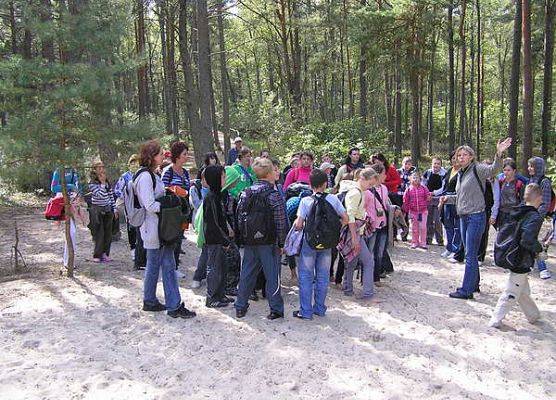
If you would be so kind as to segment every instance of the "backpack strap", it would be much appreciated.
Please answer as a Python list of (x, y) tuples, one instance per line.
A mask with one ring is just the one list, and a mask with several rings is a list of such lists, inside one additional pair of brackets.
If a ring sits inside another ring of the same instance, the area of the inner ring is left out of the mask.
[[(473, 167), (473, 173), (476, 179), (479, 184), (479, 186), (484, 198), (485, 194), (486, 188), (484, 187), (478, 174), (476, 164), (474, 164)], [(485, 185), (486, 187), (486, 182)]]

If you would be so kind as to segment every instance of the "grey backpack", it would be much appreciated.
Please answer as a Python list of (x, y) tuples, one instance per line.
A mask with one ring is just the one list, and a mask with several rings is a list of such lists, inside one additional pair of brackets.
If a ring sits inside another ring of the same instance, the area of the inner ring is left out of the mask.
[(123, 192), (123, 197), (127, 221), (132, 226), (138, 228), (145, 222), (146, 210), (140, 204), (134, 188), (135, 182), (137, 178), (141, 173), (146, 172), (150, 173), (153, 185), (153, 191), (155, 190), (156, 184), (156, 179), (154, 174), (148, 169), (143, 167), (137, 171), (131, 180), (125, 185)]

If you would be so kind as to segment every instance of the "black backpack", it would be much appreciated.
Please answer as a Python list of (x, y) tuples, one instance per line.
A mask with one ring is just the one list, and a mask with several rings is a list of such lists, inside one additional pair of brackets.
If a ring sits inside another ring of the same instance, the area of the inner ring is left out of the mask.
[(340, 218), (334, 208), (326, 199), (327, 194), (320, 195), (316, 194), (311, 197), (314, 199), (313, 205), (305, 222), (304, 235), (310, 247), (316, 250), (321, 250), (333, 248), (339, 244), (341, 224)]
[(485, 208), (487, 209), (491, 209), (494, 204), (494, 198), (492, 186), (491, 182), (488, 180), (485, 181), (485, 186), (483, 186), (483, 185), (480, 178), (479, 178), (477, 170), (476, 165), (473, 165), (473, 173), (475, 177), (479, 184), (479, 186), (484, 197), (485, 204)]
[(182, 211), (182, 202), (180, 198), (173, 194), (167, 194), (156, 200), (161, 203), (159, 217), (158, 230), (160, 245), (169, 246), (177, 244), (183, 234), (182, 228), (182, 224), (187, 221), (187, 216), (184, 215)]
[(268, 200), (269, 195), (275, 189), (269, 189), (258, 192), (254, 192), (249, 188), (244, 191), (246, 196), (245, 200), (238, 211), (238, 224), (240, 235), (241, 243), (245, 245), (267, 245), (276, 243), (276, 228), (273, 213)]
[(495, 265), (503, 268), (512, 270), (518, 268), (522, 262), (523, 254), (520, 250), (521, 232), (520, 233), (522, 221), (530, 214), (528, 212), (518, 220), (512, 218), (503, 225), (498, 231), (495, 244), (494, 245), (494, 259)]

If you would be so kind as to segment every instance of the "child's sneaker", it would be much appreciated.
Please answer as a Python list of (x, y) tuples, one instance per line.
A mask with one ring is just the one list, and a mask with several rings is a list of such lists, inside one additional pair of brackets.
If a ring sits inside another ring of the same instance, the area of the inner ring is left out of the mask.
[(540, 271), (539, 276), (542, 279), (549, 279), (551, 278), (551, 274), (549, 270), (547, 268), (546, 270)]
[(101, 263), (102, 259), (101, 261), (101, 258), (93, 258), (93, 262), (96, 263)]
[(459, 263), (459, 261), (452, 256), (453, 257), (448, 258), (448, 262), (455, 264), (455, 263)]
[(489, 326), (498, 329), (502, 327), (502, 323), (501, 321), (491, 320), (489, 322)]
[(427, 250), (428, 248), (428, 246), (426, 245), (420, 245), (422, 246), (418, 246), (422, 249)]
[(451, 258), (449, 257), (453, 256), (453, 253), (448, 250), (445, 250), (442, 254), (441, 252), (441, 257), (444, 258)]
[(112, 261), (112, 259), (108, 256), (104, 254), (101, 257), (101, 261), (107, 263)]
[(414, 249), (415, 249), (419, 246), (416, 244), (411, 244), (411, 248)]

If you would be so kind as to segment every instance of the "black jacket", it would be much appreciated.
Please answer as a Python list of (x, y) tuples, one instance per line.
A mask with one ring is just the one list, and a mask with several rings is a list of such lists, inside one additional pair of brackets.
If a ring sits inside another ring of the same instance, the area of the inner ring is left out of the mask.
[(210, 190), (203, 201), (203, 225), (205, 241), (206, 244), (220, 244), (224, 246), (229, 246), (230, 242), (226, 217), (224, 211), (221, 196), (217, 196), (213, 191)]
[(519, 273), (528, 273), (534, 266), (535, 259), (536, 255), (542, 251), (542, 246), (537, 239), (544, 219), (535, 207), (527, 205), (515, 206), (510, 214), (513, 219), (520, 221), (520, 250), (522, 257), (522, 262), (520, 266), (512, 270), (512, 272)]

